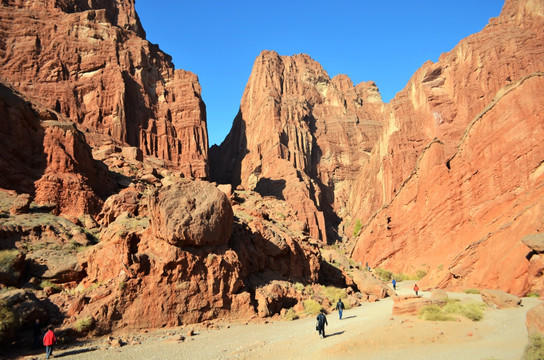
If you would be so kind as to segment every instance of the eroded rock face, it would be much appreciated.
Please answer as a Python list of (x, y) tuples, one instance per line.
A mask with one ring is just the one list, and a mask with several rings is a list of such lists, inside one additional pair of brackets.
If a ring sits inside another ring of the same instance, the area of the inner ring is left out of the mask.
[(273, 196), (287, 201), (297, 208), (299, 219), (307, 223), (310, 235), (316, 238), (327, 240), (326, 218), (331, 221), (335, 220), (332, 210), (343, 211), (346, 202), (350, 182), (360, 170), (376, 140), (382, 125), (375, 115), (381, 112), (383, 106), (377, 87), (372, 83), (363, 83), (356, 86), (344, 74), (331, 79), (319, 64), (306, 55), (282, 56), (270, 51), (263, 51), (257, 58), (241, 102), (240, 111), (229, 134), (221, 146), (210, 150), (212, 178), (220, 183), (230, 183), (235, 187), (241, 184), (244, 189), (254, 190), (265, 196)]
[(0, 144), (4, 150), (0, 156), (0, 166), (2, 173), (0, 180), (0, 187), (32, 195), (37, 203), (52, 206), (56, 214), (79, 216), (86, 214), (96, 214), (101, 210), (102, 198), (112, 192), (115, 187), (108, 177), (105, 167), (94, 160), (84, 135), (72, 123), (58, 120), (56, 113), (26, 99), (23, 95), (0, 83), (0, 129), (3, 135), (0, 139)]
[[(318, 281), (320, 255), (317, 246), (296, 230), (299, 222), (288, 204), (278, 200), (266, 203), (258, 194), (233, 194), (234, 209), (237, 216), (233, 227), (233, 210), (225, 194), (211, 183), (181, 179), (170, 179), (167, 184), (139, 200), (132, 207), (138, 213), (126, 211), (116, 215), (115, 200), (103, 218), (110, 222), (100, 235), (101, 242), (80, 257), (79, 262), (87, 275), (82, 284), (87, 288), (85, 306), (72, 306), (74, 319), (90, 316), (96, 319), (96, 334), (119, 328), (132, 328), (174, 326), (219, 318), (271, 316), (280, 312), (283, 307), (295, 305), (300, 295), (295, 296), (292, 287), (280, 291), (267, 287), (272, 280), (288, 280), (309, 283)], [(126, 197), (134, 191), (127, 189)], [(97, 289), (91, 284), (102, 284)]]
[(183, 70), (175, 70), (170, 57), (145, 40), (145, 35), (135, 11), (133, 0), (103, 1), (14, 1), (3, 2), (0, 11), (0, 18), (3, 25), (0, 31), (0, 74), (19, 91), (34, 101), (54, 110), (77, 125), (79, 129), (90, 133), (89, 139), (94, 145), (108, 138), (140, 148), (145, 155), (151, 155), (169, 161), (188, 177), (207, 177), (207, 137), (205, 108), (200, 95), (201, 91), (197, 76)]
[(527, 256), (530, 250), (520, 242), (523, 236), (541, 231), (543, 212), (543, 170), (544, 148), (539, 145), (544, 139), (543, 117), (544, 69), (543, 6), (539, 1), (507, 1), (501, 14), (480, 32), (463, 40), (450, 52), (442, 55), (437, 63), (428, 62), (416, 72), (406, 87), (390, 103), (390, 112), (379, 144), (353, 187), (353, 214), (364, 225), (353, 252), (353, 259), (397, 271), (414, 272), (418, 269), (425, 269), (433, 283), (422, 281), (422, 286), (456, 287), (460, 289), (496, 287), (520, 296), (543, 285), (536, 273), (538, 259)]

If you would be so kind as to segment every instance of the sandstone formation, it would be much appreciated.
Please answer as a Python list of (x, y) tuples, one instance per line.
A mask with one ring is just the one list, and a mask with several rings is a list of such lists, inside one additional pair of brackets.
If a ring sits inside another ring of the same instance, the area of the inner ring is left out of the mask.
[(529, 335), (534, 334), (544, 334), (544, 303), (540, 303), (532, 308), (527, 312), (526, 319), (526, 325)]
[[(283, 292), (270, 290), (269, 285), (272, 280), (308, 282), (318, 282), (320, 258), (318, 249), (297, 229), (298, 221), (289, 205), (281, 201), (267, 203), (257, 194), (236, 193), (233, 208), (225, 195), (211, 183), (170, 178), (167, 185), (144, 185), (155, 191), (146, 190), (147, 195), (140, 198), (131, 197), (131, 209), (111, 218), (100, 234), (101, 242), (84, 254), (80, 254), (80, 264), (87, 275), (82, 283), (85, 290), (85, 299), (75, 301), (71, 307), (72, 320), (90, 317), (94, 318), (96, 334), (119, 328), (136, 328), (174, 326), (220, 318), (244, 318), (271, 316), (279, 313), (285, 306), (294, 306), (303, 296), (287, 286)], [(113, 202), (108, 214), (117, 211)], [(110, 216), (105, 214), (102, 223)]]
[(210, 183), (186, 180), (164, 187), (149, 197), (149, 210), (151, 214), (151, 230), (155, 238), (163, 240), (173, 245), (182, 247), (226, 244), (229, 240), (232, 232), (233, 215), (231, 206), (226, 196)]
[(543, 122), (544, 68), (544, 5), (540, 2), (507, 0), (500, 16), (491, 20), (482, 31), (463, 40), (451, 51), (442, 55), (437, 63), (426, 62), (414, 75), (405, 88), (391, 101), (379, 144), (375, 146), (368, 164), (354, 183), (351, 208), (354, 215), (363, 225), (352, 254), (356, 261), (368, 261), (371, 267), (383, 267), (393, 271), (413, 273), (421, 268), (429, 272), (421, 285), (457, 288), (494, 287), (519, 295), (544, 289), (541, 276), (542, 262), (536, 257), (527, 256), (531, 250), (521, 243), (523, 236), (542, 231), (544, 189), (543, 185), (544, 133)]
[[(71, 123), (65, 121), (54, 112), (28, 100), (24, 96), (5, 85), (0, 83), (0, 144), (4, 150), (0, 156), (0, 166), (2, 173), (0, 180), (0, 187), (17, 191), (22, 194), (20, 199), (32, 195), (37, 203), (52, 206), (57, 214), (80, 216), (84, 214), (95, 214), (100, 211), (103, 197), (114, 191), (114, 184), (109, 180), (106, 168), (94, 160), (84, 135)], [(20, 205), (12, 210), (18, 214)]]
[(517, 307), (521, 305), (522, 300), (518, 297), (500, 290), (490, 289), (481, 290), (481, 296), (483, 301), (490, 307), (501, 309), (504, 308), (508, 308)]
[[(170, 58), (147, 40), (134, 8), (134, 0), (104, 1), (30, 1), (14, 0), (3, 3), (0, 9), (0, 39), (0, 75), (20, 92), (49, 109), (53, 109), (88, 134), (92, 145), (99, 144), (106, 138), (140, 148), (145, 155), (151, 155), (168, 161), (186, 176), (204, 178), (208, 176), (207, 159), (207, 137), (205, 107), (200, 96), (201, 90), (196, 75), (182, 70), (175, 70)], [(63, 179), (53, 178), (47, 186)]]
[[(234, 121), (232, 129), (221, 146), (210, 149), (210, 165), (212, 179), (220, 183), (227, 183), (287, 201), (297, 208), (299, 219), (305, 222), (312, 237), (327, 241), (327, 230), (331, 230), (337, 218), (335, 212), (344, 213), (350, 185), (368, 159), (368, 154), (373, 147), (381, 130), (382, 124), (375, 115), (381, 112), (383, 105), (375, 83), (364, 83), (354, 86), (348, 76), (340, 75), (331, 79), (319, 64), (306, 55), (281, 56), (271, 51), (263, 51), (257, 58), (242, 98), (239, 113)], [(330, 236), (337, 237), (332, 230)]]
[(541, 254), (539, 253), (544, 253), (544, 234), (542, 233), (539, 233), (535, 234), (530, 234), (522, 238), (522, 243), (535, 252)]

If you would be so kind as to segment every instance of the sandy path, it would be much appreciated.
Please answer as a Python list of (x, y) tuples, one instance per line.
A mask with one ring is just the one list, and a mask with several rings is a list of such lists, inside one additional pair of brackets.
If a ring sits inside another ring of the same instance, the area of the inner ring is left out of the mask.
[[(173, 339), (180, 334), (185, 335), (188, 328), (176, 330), (163, 330), (150, 334), (138, 345), (130, 345), (119, 348), (108, 348), (100, 342), (93, 348), (86, 347), (58, 350), (55, 356), (73, 360), (122, 359), (265, 359), (371, 359), (375, 360), (396, 359), (410, 360), (433, 359), (491, 359), (516, 360), (520, 359), (527, 341), (525, 322), (526, 312), (541, 301), (534, 298), (524, 298), (522, 307), (514, 309), (486, 310), (483, 321), (430, 322), (407, 316), (392, 317), (392, 298), (373, 303), (366, 303), (359, 307), (345, 311), (343, 320), (339, 321), (337, 311), (328, 315), (327, 337), (320, 340), (315, 329), (314, 317), (290, 321), (278, 321), (265, 324), (238, 324), (222, 325), (221, 329), (203, 330), (182, 342)], [(480, 296), (455, 293), (448, 293), (450, 297), (481, 300)], [(399, 294), (411, 292), (409, 285), (400, 283)], [(429, 295), (423, 291), (423, 296)]]

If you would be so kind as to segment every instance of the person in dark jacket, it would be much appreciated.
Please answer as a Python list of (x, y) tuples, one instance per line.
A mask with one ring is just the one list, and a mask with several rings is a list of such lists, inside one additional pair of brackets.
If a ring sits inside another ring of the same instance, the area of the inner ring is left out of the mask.
[(41, 337), (41, 327), (40, 320), (38, 319), (36, 319), (34, 324), (33, 327), (33, 344), (32, 348), (36, 350), (39, 346), (40, 341)]
[(325, 312), (324, 309), (321, 309), (320, 315), (319, 313), (316, 318), (317, 323), (316, 327), (321, 338), (324, 338), (325, 336), (325, 325), (328, 325), (327, 319), (324, 313)]
[(43, 343), (46, 348), (46, 359), (49, 359), (52, 354), (53, 346), (56, 342), (56, 338), (55, 335), (53, 331), (53, 327), (51, 324), (48, 328), (48, 330), (44, 336), (43, 341)]
[(343, 311), (345, 308), (344, 304), (341, 299), (339, 299), (336, 305), (336, 309), (338, 310), (339, 316), (340, 321), (342, 318)]

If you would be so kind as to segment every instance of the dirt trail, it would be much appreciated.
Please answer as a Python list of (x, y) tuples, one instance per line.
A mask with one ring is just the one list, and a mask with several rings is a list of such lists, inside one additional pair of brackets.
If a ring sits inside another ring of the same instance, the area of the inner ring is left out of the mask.
[[(238, 324), (222, 325), (220, 329), (204, 330), (182, 342), (175, 341), (175, 337), (186, 334), (186, 330), (163, 330), (147, 334), (139, 345), (129, 345), (118, 348), (106, 348), (103, 341), (80, 348), (60, 349), (56, 351), (56, 357), (73, 360), (126, 359), (142, 360), (157, 359), (348, 359), (371, 359), (375, 360), (398, 359), (408, 360), (437, 359), (489, 359), (516, 360), (520, 359), (527, 341), (525, 322), (526, 312), (541, 301), (534, 298), (524, 298), (522, 307), (514, 309), (486, 310), (484, 318), (481, 322), (464, 321), (436, 322), (423, 321), (411, 316), (392, 316), (392, 298), (373, 303), (366, 303), (359, 307), (344, 311), (344, 320), (339, 320), (336, 311), (327, 316), (329, 325), (326, 329), (327, 337), (320, 340), (315, 329), (314, 317), (290, 321), (278, 321), (265, 324)], [(447, 293), (452, 298), (481, 300), (481, 296), (458, 293)], [(399, 294), (411, 293), (411, 283), (400, 283)], [(430, 295), (424, 291), (423, 296)]]

